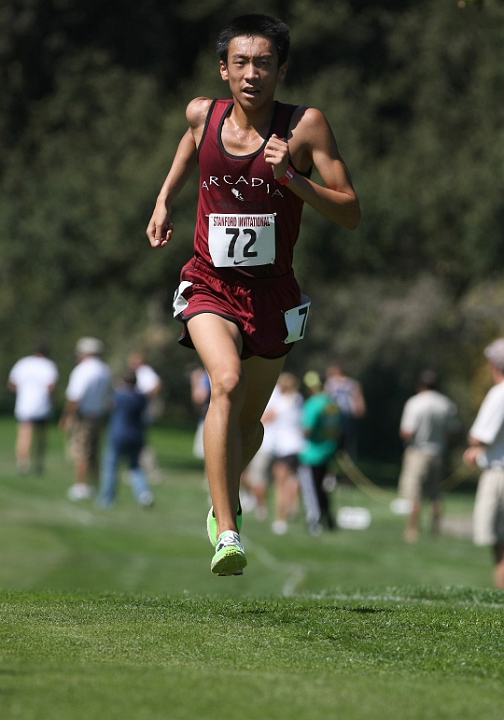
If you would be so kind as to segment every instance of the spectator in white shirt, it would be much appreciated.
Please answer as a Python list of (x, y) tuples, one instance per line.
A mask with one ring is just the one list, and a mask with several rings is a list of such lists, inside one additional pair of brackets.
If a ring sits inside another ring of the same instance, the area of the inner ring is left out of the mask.
[(421, 373), (417, 387), (418, 392), (405, 403), (400, 425), (400, 436), (407, 444), (404, 454), (401, 474), (399, 480), (399, 496), (410, 501), (411, 507), (404, 536), (407, 542), (417, 541), (420, 509), (422, 496), (427, 496), (431, 503), (432, 517), (432, 533), (436, 535), (439, 531), (441, 509), (440, 498), (445, 456), (448, 441), (459, 428), (456, 406), (451, 400), (437, 390), (437, 374), (431, 370), (426, 370)]
[(45, 345), (39, 344), (31, 355), (17, 361), (10, 372), (8, 382), (8, 388), (17, 394), (14, 413), (18, 423), (15, 451), (18, 471), (24, 473), (29, 472), (32, 442), (35, 437), (35, 459), (34, 468), (36, 473), (41, 473), (43, 469), (45, 450), (46, 422), (52, 410), (52, 404), (51, 397), (58, 379), (58, 369), (54, 362), (48, 358), (48, 353)]
[(462, 457), (467, 466), (479, 466), (483, 471), (479, 479), (475, 502), (473, 524), (474, 544), (491, 546), (494, 559), (494, 585), (499, 588), (504, 588), (504, 338), (498, 338), (483, 351), (489, 363), (490, 373), (494, 384), (485, 397), (469, 433), (468, 439), (469, 445)]
[(98, 357), (103, 351), (103, 343), (94, 337), (80, 338), (76, 345), (77, 365), (71, 372), (66, 392), (66, 401), (59, 427), (70, 433), (69, 442), (69, 454), (74, 464), (75, 484), (68, 490), (68, 497), (72, 500), (86, 499), (94, 494), (99, 474), (99, 445), (105, 417), (109, 409), (111, 389), (111, 372), (109, 366)]
[(288, 531), (288, 519), (294, 517), (297, 513), (299, 498), (299, 486), (297, 471), (299, 463), (298, 454), (304, 443), (304, 437), (301, 427), (301, 417), (303, 405), (303, 398), (299, 391), (299, 381), (292, 373), (284, 372), (279, 375), (276, 389), (268, 405), (268, 411), (264, 415), (264, 420), (271, 423), (273, 464), (272, 473), (275, 491), (275, 518), (271, 527), (274, 534), (283, 535)]

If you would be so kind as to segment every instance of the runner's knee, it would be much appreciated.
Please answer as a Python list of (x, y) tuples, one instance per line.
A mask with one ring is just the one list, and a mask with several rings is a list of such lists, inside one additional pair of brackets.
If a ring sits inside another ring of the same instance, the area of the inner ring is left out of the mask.
[(245, 384), (242, 374), (233, 370), (222, 370), (216, 376), (212, 376), (211, 381), (211, 402), (216, 401), (227, 400), (232, 403), (242, 403), (245, 396)]

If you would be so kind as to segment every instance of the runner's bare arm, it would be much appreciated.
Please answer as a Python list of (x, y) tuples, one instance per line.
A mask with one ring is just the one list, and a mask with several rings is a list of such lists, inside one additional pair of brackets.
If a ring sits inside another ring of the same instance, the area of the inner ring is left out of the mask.
[(186, 117), (190, 126), (179, 143), (172, 165), (158, 196), (154, 211), (146, 231), (150, 244), (154, 247), (162, 247), (168, 243), (173, 233), (173, 226), (169, 219), (172, 203), (185, 184), (188, 178), (196, 165), (196, 150), (202, 135), (207, 114), (212, 99), (204, 97), (197, 97), (189, 103), (186, 110)]
[(352, 184), (349, 172), (339, 153), (333, 133), (324, 115), (314, 108), (303, 109), (302, 117), (292, 130), (292, 136), (288, 143), (274, 135), (269, 139), (264, 152), (265, 160), (272, 166), (274, 177), (279, 178), (284, 175), (288, 167), (290, 159), (298, 170), (314, 164), (326, 186), (320, 185), (297, 173), (288, 184), (289, 189), (326, 217), (348, 229), (356, 229), (360, 219), (360, 210), (358, 200)]
[(146, 231), (151, 247), (162, 247), (168, 243), (173, 233), (173, 226), (169, 217), (173, 200), (182, 189), (196, 164), (196, 146), (191, 128), (189, 128), (181, 139), (169, 172), (159, 193), (154, 210)]

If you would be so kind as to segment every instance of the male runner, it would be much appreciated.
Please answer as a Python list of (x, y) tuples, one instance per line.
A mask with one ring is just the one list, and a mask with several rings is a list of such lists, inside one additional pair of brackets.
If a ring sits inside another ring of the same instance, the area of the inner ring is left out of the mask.
[[(259, 14), (238, 17), (221, 31), (217, 44), (222, 79), (229, 84), (232, 100), (215, 100), (201, 96), (189, 102), (186, 112), (189, 127), (178, 147), (173, 163), (159, 194), (147, 231), (150, 244), (157, 249), (169, 243), (173, 232), (170, 214), (172, 203), (198, 162), (200, 166), (199, 196), (194, 243), (194, 256), (182, 269), (180, 285), (174, 301), (175, 314), (185, 325), (180, 342), (196, 349), (208, 373), (211, 385), (211, 397), (204, 430), (205, 457), (213, 506), (208, 516), (209, 537), (216, 548), (210, 569), (218, 575), (240, 574), (247, 561), (238, 532), (239, 474), (260, 447), (263, 431), (260, 419), (293, 342), (303, 337), (310, 299), (302, 297), (292, 271), (293, 248), (298, 236), (303, 202), (307, 202), (325, 216), (351, 230), (357, 226), (361, 214), (351, 180), (325, 116), (317, 109), (280, 104), (274, 100), (275, 86), (285, 78), (290, 40), (288, 27), (281, 21)], [(317, 168), (325, 186), (310, 181), (313, 165)]]

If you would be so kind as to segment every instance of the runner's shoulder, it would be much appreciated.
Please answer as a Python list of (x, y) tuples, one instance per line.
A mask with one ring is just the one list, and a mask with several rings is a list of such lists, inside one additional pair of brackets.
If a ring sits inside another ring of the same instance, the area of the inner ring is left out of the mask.
[(204, 126), (208, 112), (212, 102), (212, 99), (207, 97), (197, 97), (190, 101), (186, 109), (186, 117), (190, 126), (194, 129)]
[(297, 131), (304, 134), (305, 133), (309, 136), (314, 132), (320, 131), (322, 129), (328, 128), (329, 124), (323, 112), (314, 107), (298, 106), (293, 113), (290, 125), (291, 125), (291, 131)]

